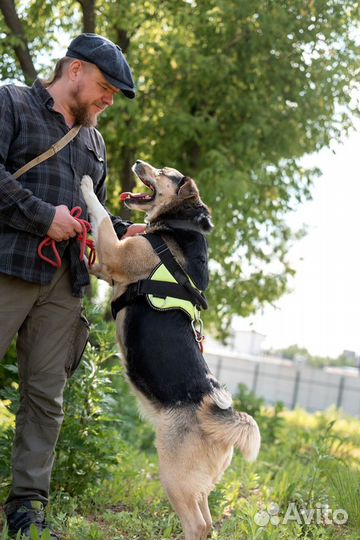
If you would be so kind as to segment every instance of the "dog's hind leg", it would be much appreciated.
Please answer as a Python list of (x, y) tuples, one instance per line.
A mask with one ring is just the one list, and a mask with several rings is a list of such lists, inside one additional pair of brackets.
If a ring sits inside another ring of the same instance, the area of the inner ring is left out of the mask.
[(200, 507), (200, 504), (193, 493), (189, 493), (186, 489), (186, 481), (180, 484), (164, 477), (164, 471), (162, 471), (162, 483), (172, 506), (179, 518), (185, 535), (185, 540), (206, 540), (209, 529), (209, 525), (205, 519)]
[(209, 507), (208, 502), (208, 495), (204, 493), (201, 497), (199, 504), (200, 509), (207, 526), (206, 537), (209, 537), (209, 533), (211, 532), (212, 524), (212, 518)]
[(156, 444), (159, 456), (160, 476), (162, 484), (172, 506), (181, 521), (186, 540), (206, 540), (211, 529), (212, 521), (207, 497), (214, 485), (213, 480), (217, 474), (219, 457), (218, 452), (214, 452), (213, 445), (209, 448), (195, 420), (195, 413), (193, 408), (187, 408), (164, 416), (158, 427)]

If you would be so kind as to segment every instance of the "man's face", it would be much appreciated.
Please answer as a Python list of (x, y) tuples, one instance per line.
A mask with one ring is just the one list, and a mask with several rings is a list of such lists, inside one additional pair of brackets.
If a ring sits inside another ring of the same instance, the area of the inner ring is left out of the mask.
[(121, 92), (107, 81), (98, 68), (94, 65), (82, 62), (81, 71), (77, 81), (76, 88), (72, 91), (71, 98), (72, 96), (71, 111), (75, 118), (75, 124), (79, 124), (87, 127), (96, 126), (98, 115), (102, 113), (107, 107), (113, 104), (113, 95)]

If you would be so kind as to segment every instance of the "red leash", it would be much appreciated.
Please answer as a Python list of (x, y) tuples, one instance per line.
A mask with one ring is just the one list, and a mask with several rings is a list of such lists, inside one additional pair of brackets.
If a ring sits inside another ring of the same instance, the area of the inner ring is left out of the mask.
[[(94, 264), (96, 257), (94, 241), (88, 237), (88, 234), (91, 230), (91, 226), (89, 222), (80, 218), (83, 210), (79, 207), (74, 207), (70, 212), (70, 213), (82, 227), (82, 232), (78, 234), (77, 239), (81, 242), (80, 261), (84, 260), (86, 248), (88, 247), (90, 251), (88, 259), (89, 268)], [(56, 242), (47, 235), (39, 245), (37, 251), (40, 258), (55, 268), (61, 268), (62, 262), (56, 246)], [(55, 258), (54, 260), (44, 255), (42, 251), (44, 247), (50, 247)]]

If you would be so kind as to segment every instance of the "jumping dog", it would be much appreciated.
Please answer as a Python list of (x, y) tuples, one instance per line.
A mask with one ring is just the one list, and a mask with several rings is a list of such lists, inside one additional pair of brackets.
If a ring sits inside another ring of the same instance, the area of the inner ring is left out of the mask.
[(211, 529), (212, 521), (207, 497), (231, 462), (234, 446), (240, 449), (247, 460), (256, 459), (260, 446), (260, 433), (255, 420), (244, 412), (234, 411), (230, 394), (221, 386), (209, 370), (200, 349), (201, 333), (199, 310), (207, 305), (203, 292), (208, 284), (208, 264), (206, 235), (212, 227), (209, 210), (201, 200), (198, 189), (193, 179), (172, 168), (157, 169), (144, 161), (137, 161), (133, 168), (136, 175), (151, 191), (139, 194), (126, 193), (121, 196), (128, 208), (145, 212), (148, 225), (145, 234), (118, 240), (108, 214), (95, 195), (90, 177), (83, 176), (81, 187), (89, 211), (99, 264), (92, 272), (113, 284), (113, 314), (116, 319), (117, 337), (124, 356), (127, 374), (142, 411), (154, 425), (156, 432), (156, 445), (159, 457), (161, 482), (172, 506), (179, 517), (187, 540), (206, 539)]

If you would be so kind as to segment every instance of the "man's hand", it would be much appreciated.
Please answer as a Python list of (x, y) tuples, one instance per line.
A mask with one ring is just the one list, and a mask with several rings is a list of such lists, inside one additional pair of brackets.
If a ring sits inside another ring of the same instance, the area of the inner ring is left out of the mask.
[(135, 236), (139, 234), (143, 234), (146, 228), (146, 225), (144, 224), (133, 224), (129, 226), (126, 232), (121, 238), (122, 239), (129, 237)]
[(56, 210), (55, 215), (52, 223), (47, 233), (48, 236), (57, 242), (61, 241), (66, 240), (77, 235), (77, 234), (82, 232), (82, 228), (80, 224), (72, 217), (68, 208), (64, 205), (55, 206)]

